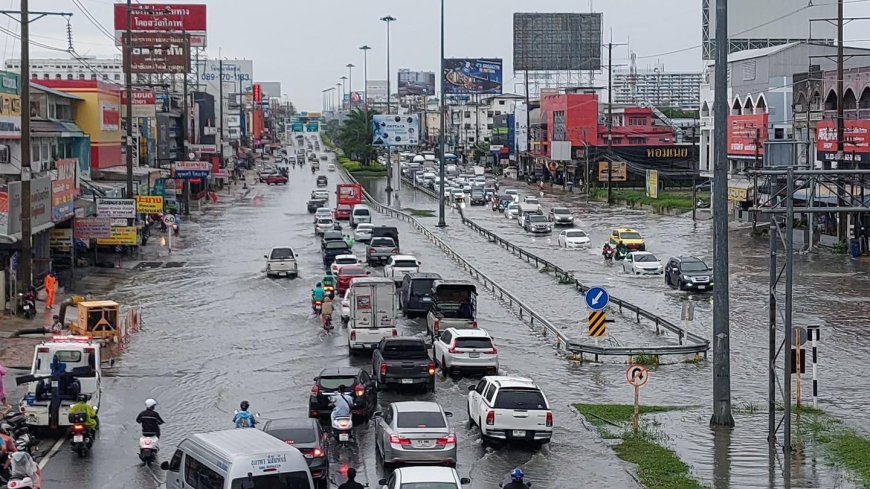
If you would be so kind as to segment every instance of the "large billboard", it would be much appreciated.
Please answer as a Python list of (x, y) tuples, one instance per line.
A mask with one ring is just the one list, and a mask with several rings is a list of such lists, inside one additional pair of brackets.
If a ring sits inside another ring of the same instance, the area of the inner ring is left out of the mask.
[(734, 156), (750, 156), (763, 155), (764, 145), (768, 138), (768, 114), (756, 114), (754, 115), (732, 115), (728, 116), (728, 147), (727, 154)]
[[(847, 157), (847, 161), (852, 161), (847, 155), (854, 154), (866, 154), (870, 153), (870, 121), (866, 120), (846, 120), (844, 123), (844, 146), (843, 150)], [(840, 150), (837, 138), (836, 121), (830, 120), (822, 120), (817, 123), (817, 149), (819, 153), (831, 153), (835, 154)], [(827, 162), (833, 158), (827, 158)]]
[[(50, 176), (32, 179), (30, 184), (31, 204), (31, 228), (34, 232), (40, 227), (52, 222), (51, 193), (52, 182)], [(21, 233), (21, 222), (22, 190), (20, 180), (8, 183), (8, 217), (6, 235), (12, 235)]]
[(386, 104), (388, 101), (388, 84), (387, 80), (368, 80), (366, 83), (366, 96), (368, 99), (369, 103), (379, 103)]
[(404, 69), (398, 72), (398, 94), (400, 97), (405, 96), (431, 96), (435, 95), (435, 72), (429, 72), (413, 71)]
[(420, 127), (418, 115), (373, 115), (373, 135), (372, 144), (376, 146), (414, 146), (419, 145), (419, 137)]
[(601, 70), (602, 31), (602, 13), (514, 13), (513, 68), (518, 71), (573, 70)]
[(444, 60), (443, 86), (446, 94), (501, 94), (503, 81), (502, 58), (452, 58)]
[[(181, 34), (183, 32), (190, 36), (190, 45), (194, 47), (206, 47), (207, 17), (207, 6), (203, 4), (144, 4), (134, 3), (131, 7), (130, 17), (132, 21), (130, 27), (132, 32), (156, 32)], [(114, 24), (116, 45), (120, 46), (122, 37), (127, 28), (127, 5), (117, 2), (114, 6)]]
[[(133, 32), (132, 36), (131, 53), (131, 68), (133, 73), (140, 74), (179, 74), (191, 72), (190, 53), (190, 46), (184, 35), (176, 33), (143, 33)], [(122, 57), (126, 58), (128, 49), (123, 49)], [(127, 35), (123, 34), (123, 41), (126, 46), (127, 40)]]

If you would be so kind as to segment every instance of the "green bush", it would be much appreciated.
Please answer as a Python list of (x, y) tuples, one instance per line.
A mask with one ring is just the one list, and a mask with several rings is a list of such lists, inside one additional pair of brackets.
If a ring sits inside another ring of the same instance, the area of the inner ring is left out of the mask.
[(360, 162), (352, 160), (341, 155), (338, 159), (339, 164), (347, 171), (351, 173), (387, 173), (387, 168), (383, 165), (375, 163), (369, 166), (365, 166)]

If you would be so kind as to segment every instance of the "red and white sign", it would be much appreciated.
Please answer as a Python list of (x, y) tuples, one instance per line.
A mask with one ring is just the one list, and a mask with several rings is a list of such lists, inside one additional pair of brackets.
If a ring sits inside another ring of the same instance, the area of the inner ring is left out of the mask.
[(630, 365), (626, 371), (626, 379), (630, 385), (636, 387), (640, 387), (646, 384), (649, 378), (649, 374), (648, 370), (644, 367), (639, 365)]
[(118, 104), (108, 103), (101, 103), (101, 131), (116, 131), (120, 130), (120, 110)]
[[(865, 154), (870, 153), (870, 121), (866, 120), (846, 120), (844, 123), (844, 146), (843, 151), (847, 154), (860, 153)], [(835, 153), (840, 150), (837, 138), (836, 121), (828, 120), (822, 120), (817, 123), (817, 150), (822, 153)]]
[[(156, 98), (153, 90), (134, 90), (132, 100), (132, 113), (133, 117), (156, 117)], [(127, 100), (127, 91), (122, 89), (121, 92), (121, 110), (122, 116), (126, 116)]]
[[(763, 155), (764, 145), (768, 138), (768, 114), (757, 114), (753, 115), (732, 115), (728, 116), (728, 155), (741, 156), (748, 156)], [(756, 153), (756, 141), (758, 141), (758, 147)]]
[[(137, 4), (132, 5), (130, 29), (134, 32), (158, 32), (185, 33), (190, 36), (190, 46), (195, 47), (206, 47), (207, 19), (207, 6), (203, 4)], [(116, 45), (121, 47), (121, 37), (127, 28), (127, 5), (117, 2), (114, 6), (114, 24)]]
[(175, 163), (175, 171), (210, 171), (210, 163), (206, 161), (179, 161)]

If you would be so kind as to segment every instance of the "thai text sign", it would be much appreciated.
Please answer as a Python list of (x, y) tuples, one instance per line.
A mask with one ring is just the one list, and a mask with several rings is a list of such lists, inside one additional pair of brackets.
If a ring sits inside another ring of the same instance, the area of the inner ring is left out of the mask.
[(77, 175), (78, 163), (78, 159), (61, 159), (56, 162), (57, 174), (57, 178), (51, 183), (52, 191), (51, 199), (52, 205), (52, 221), (58, 223), (74, 215), (75, 211), (74, 201), (79, 192), (79, 188)]
[[(187, 73), (191, 72), (190, 53), (190, 47), (184, 35), (179, 33), (132, 33), (131, 56), (132, 72), (146, 74), (176, 74)], [(124, 57), (128, 49), (123, 49)], [(124, 40), (126, 45), (127, 37), (125, 33)]]
[[(131, 20), (130, 29), (134, 32), (164, 32), (175, 33), (184, 32), (190, 36), (192, 47), (206, 47), (207, 19), (207, 6), (203, 4), (140, 4), (134, 3), (131, 8), (130, 16)], [(120, 46), (122, 37), (127, 28), (127, 6), (122, 3), (116, 3), (114, 7), (114, 24), (116, 45)]]
[[(843, 151), (848, 154), (857, 153), (870, 153), (870, 121), (866, 120), (846, 120), (844, 123), (844, 146)], [(824, 153), (835, 153), (840, 150), (837, 138), (836, 121), (824, 120), (817, 123), (817, 151)]]
[(75, 223), (75, 235), (76, 239), (87, 241), (91, 239), (102, 238), (110, 238), (112, 234), (111, 219), (107, 218), (93, 217), (87, 218), (76, 218)]
[(97, 199), (97, 213), (99, 217), (114, 218), (124, 218), (131, 219), (136, 217), (136, 201), (133, 199), (119, 199), (104, 198), (100, 199)]
[(753, 115), (734, 115), (728, 116), (728, 147), (727, 154), (736, 156), (748, 156), (763, 155), (764, 144), (768, 138), (768, 114), (755, 114)]
[[(37, 228), (51, 222), (51, 178), (47, 176), (31, 180), (31, 229), (35, 232)], [(11, 235), (21, 233), (21, 206), (22, 202), (21, 181), (8, 183), (8, 204), (9, 208), (6, 234)]]
[(138, 244), (137, 228), (134, 226), (111, 227), (111, 236), (108, 238), (97, 239), (97, 245), (122, 246), (134, 246)]
[(201, 161), (180, 161), (175, 163), (175, 178), (188, 179), (207, 178), (210, 170), (210, 166), (209, 162)]
[(137, 212), (141, 214), (162, 214), (164, 210), (163, 196), (137, 196), (136, 203)]
[[(153, 90), (137, 90), (132, 91), (132, 116), (138, 118), (152, 118), (156, 117), (156, 98)], [(127, 90), (121, 89), (121, 115), (126, 117), (127, 99)]]
[[(627, 181), (627, 166), (625, 162), (614, 162), (610, 163), (612, 174), (609, 181), (618, 182), (623, 182)], [(598, 177), (599, 182), (608, 182), (608, 162), (603, 161), (599, 162)]]

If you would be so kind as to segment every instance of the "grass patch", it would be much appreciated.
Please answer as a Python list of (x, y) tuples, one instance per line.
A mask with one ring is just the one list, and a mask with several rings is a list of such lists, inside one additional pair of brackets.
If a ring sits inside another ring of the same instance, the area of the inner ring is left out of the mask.
[(861, 436), (838, 420), (820, 410), (807, 407), (802, 407), (795, 411), (798, 416), (796, 422), (797, 442), (804, 444), (810, 441), (814, 442), (829, 462), (836, 466), (847, 470), (860, 481), (859, 486), (870, 489), (870, 460), (867, 456), (870, 451), (870, 439)]
[(339, 164), (347, 171), (356, 175), (365, 176), (377, 176), (386, 175), (388, 170), (386, 166), (376, 162), (372, 162), (368, 167), (359, 162), (355, 161), (341, 155), (338, 159)]
[(435, 211), (409, 208), (402, 208), (401, 210), (415, 217), (435, 217)]
[(633, 356), (631, 364), (640, 365), (651, 365), (655, 366), (660, 364), (660, 357), (657, 355), (640, 354)]
[[(658, 198), (654, 199), (646, 196), (644, 191), (638, 190), (627, 190), (613, 189), (612, 196), (615, 202), (623, 202), (629, 206), (643, 205), (652, 207), (658, 211), (675, 210), (683, 210), (687, 211), (693, 209), (695, 202), (692, 198), (692, 192), (684, 190), (664, 191), (660, 191)], [(606, 200), (607, 196), (607, 189), (598, 188), (593, 190), (592, 196), (597, 200)], [(697, 192), (697, 198), (705, 202), (710, 202), (710, 192)]]
[[(614, 448), (615, 453), (624, 460), (637, 466), (641, 483), (648, 489), (700, 489), (704, 487), (690, 475), (688, 466), (671, 450), (656, 442), (663, 438), (653, 430), (648, 422), (643, 422), (638, 434), (634, 434), (629, 426), (633, 418), (634, 409), (633, 405), (623, 404), (576, 404), (575, 407), (592, 425), (596, 427), (604, 438), (621, 440)], [(640, 415), (665, 412), (683, 408), (650, 405), (639, 407)]]

